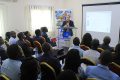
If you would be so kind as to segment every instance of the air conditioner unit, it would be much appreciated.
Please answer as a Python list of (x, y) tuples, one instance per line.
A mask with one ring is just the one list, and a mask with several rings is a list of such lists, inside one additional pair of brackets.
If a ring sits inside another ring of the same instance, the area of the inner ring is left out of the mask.
[(0, 0), (0, 2), (17, 2), (17, 0)]

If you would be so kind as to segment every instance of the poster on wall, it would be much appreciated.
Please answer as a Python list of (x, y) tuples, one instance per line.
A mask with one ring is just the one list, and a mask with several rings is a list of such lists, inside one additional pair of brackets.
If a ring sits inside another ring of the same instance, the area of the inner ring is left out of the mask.
[(71, 16), (69, 17), (72, 18), (72, 10), (64, 9), (58, 9), (60, 10), (55, 10), (55, 15), (56, 21), (56, 25), (60, 27), (62, 25), (63, 21), (65, 21), (67, 16)]

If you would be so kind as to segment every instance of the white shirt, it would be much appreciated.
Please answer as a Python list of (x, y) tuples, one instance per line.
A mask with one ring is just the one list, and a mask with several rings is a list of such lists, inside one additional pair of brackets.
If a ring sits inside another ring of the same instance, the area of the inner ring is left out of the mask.
[(5, 59), (7, 60), (3, 61), (3, 63), (1, 67), (1, 73), (2, 73), (8, 76), (8, 78), (9, 76), (11, 80), (20, 80), (20, 67), (22, 63), (21, 62), (21, 61), (14, 60), (10, 59)]
[(77, 49), (79, 52), (79, 54), (82, 58), (83, 56), (83, 54), (84, 50), (79, 47), (81, 46), (77, 46), (73, 45), (73, 46), (69, 48), (69, 50), (73, 49)]
[(12, 37), (9, 39), (9, 45), (16, 44), (17, 43), (17, 39)]
[(84, 58), (88, 58), (89, 59), (97, 64), (99, 62), (98, 58), (100, 57), (100, 53), (98, 51), (90, 49), (91, 50), (88, 50), (84, 51), (83, 56)]

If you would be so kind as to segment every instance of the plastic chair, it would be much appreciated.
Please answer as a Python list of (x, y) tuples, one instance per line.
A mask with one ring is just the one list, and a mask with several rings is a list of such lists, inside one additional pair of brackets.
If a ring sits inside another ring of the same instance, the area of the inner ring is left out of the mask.
[(109, 67), (109, 69), (115, 73), (120, 76), (120, 67), (117, 63), (113, 62), (111, 63), (110, 63), (108, 67)]
[(9, 77), (4, 74), (0, 74), (0, 80), (11, 80)]
[(91, 65), (95, 66), (96, 64), (92, 61), (87, 58), (81, 58), (81, 63), (83, 63), (87, 65)]
[(97, 48), (97, 50), (100, 54), (101, 53), (105, 50), (101, 48)]
[(56, 80), (56, 73), (53, 67), (51, 67), (48, 63), (44, 62), (42, 62), (40, 63), (41, 69), (41, 80)]
[(85, 80), (98, 80), (95, 78), (88, 78)]
[(84, 50), (86, 50), (84, 51), (91, 49), (89, 47), (84, 45), (80, 45), (80, 48)]

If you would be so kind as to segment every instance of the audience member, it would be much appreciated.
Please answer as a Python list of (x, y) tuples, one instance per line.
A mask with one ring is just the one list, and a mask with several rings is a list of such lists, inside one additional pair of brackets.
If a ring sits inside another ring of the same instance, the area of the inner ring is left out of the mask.
[(84, 72), (80, 65), (81, 65), (80, 59), (82, 58), (79, 56), (79, 51), (76, 49), (72, 49), (69, 51), (68, 52), (65, 59), (65, 64), (63, 69), (66, 70), (71, 70), (76, 73), (76, 75), (80, 77), (81, 78), (85, 77), (84, 76)]
[(33, 49), (30, 48), (25, 44), (21, 47), (24, 53), (24, 56), (25, 58), (30, 57), (33, 55)]
[(48, 31), (47, 27), (43, 27), (41, 28), (42, 34), (42, 35), (46, 40), (46, 42), (51, 43), (50, 38), (49, 38), (47, 33)]
[(24, 33), (22, 32), (18, 33), (17, 35), (19, 39), (17, 42), (18, 45), (22, 47), (22, 46), (26, 44), (25, 37)]
[(34, 37), (34, 41), (38, 41), (41, 45), (46, 41), (44, 37), (41, 36), (41, 30), (40, 29), (36, 29), (35, 32), (36, 36)]
[(1, 36), (0, 38), (0, 47), (1, 47), (6, 51), (7, 50), (7, 46), (5, 42)]
[(107, 51), (103, 51), (99, 59), (100, 60), (100, 64), (99, 64), (96, 66), (88, 66), (86, 70), (86, 74), (88, 78), (96, 78), (98, 80), (120, 80), (120, 77), (116, 74), (109, 70), (108, 65), (110, 62), (111, 64), (112, 58), (111, 52), (106, 50)]
[(116, 64), (120, 65), (120, 43), (118, 43), (115, 48), (115, 54), (113, 56), (113, 62), (118, 63)]
[(85, 58), (87, 58), (92, 61), (96, 64), (100, 61), (98, 59), (100, 56), (100, 54), (97, 50), (97, 49), (99, 45), (99, 40), (97, 39), (93, 39), (91, 43), (91, 49), (89, 50), (84, 51), (83, 56)]
[(63, 71), (62, 71), (57, 78), (57, 80), (80, 80), (73, 71), (67, 70)]
[(77, 49), (79, 52), (79, 54), (82, 58), (83, 56), (83, 54), (84, 50), (80, 48), (80, 41), (78, 37), (75, 37), (73, 40), (73, 46), (69, 48), (69, 50), (73, 49)]
[(8, 76), (8, 78), (9, 76), (11, 80), (20, 80), (20, 71), (21, 61), (19, 60), (22, 56), (23, 55), (23, 51), (22, 51), (21, 47), (16, 44), (13, 44), (9, 46), (7, 50), (8, 58), (9, 59), (4, 60), (2, 65), (1, 68), (1, 73), (2, 73)]
[(38, 75), (40, 72), (40, 67), (39, 63), (35, 58), (31, 57), (30, 57), (28, 58), (27, 58), (24, 60), (23, 61), (20, 68), (21, 72), (21, 76), (20, 79), (23, 80), (37, 80), (38, 76)]
[(23, 50), (25, 57), (31, 57), (33, 53), (31, 52), (33, 52), (31, 48), (30, 49), (29, 44), (25, 38), (25, 36), (23, 32), (18, 33), (17, 35), (19, 39), (17, 42), (18, 45), (21, 46), (21, 47)]
[(29, 31), (25, 31), (24, 33), (26, 37), (26, 41), (27, 39), (31, 44), (33, 48), (33, 38), (31, 38), (31, 35)]
[(90, 48), (91, 46), (92, 37), (90, 33), (85, 33), (83, 36), (81, 43), (81, 45), (84, 45)]
[(56, 73), (57, 76), (59, 74), (61, 70), (61, 66), (59, 60), (55, 57), (53, 56), (52, 52), (52, 48), (50, 44), (46, 42), (42, 45), (42, 49), (44, 53), (43, 54), (40, 58), (39, 61), (42, 62), (46, 62), (55, 69)]
[(2, 37), (0, 37), (0, 54), (1, 60), (5, 60), (7, 58), (7, 54), (6, 53), (7, 47), (4, 43), (4, 39), (3, 41)]
[(16, 36), (16, 32), (15, 31), (11, 31), (10, 34), (9, 45), (16, 44), (17, 41)]
[(5, 39), (8, 43), (9, 42), (10, 36), (10, 32), (6, 32), (5, 37)]
[(110, 42), (111, 42), (111, 38), (109, 36), (105, 36), (103, 40), (103, 44), (100, 45), (100, 49), (101, 48), (105, 50), (109, 50), (113, 52), (114, 51), (112, 47), (109, 46)]

